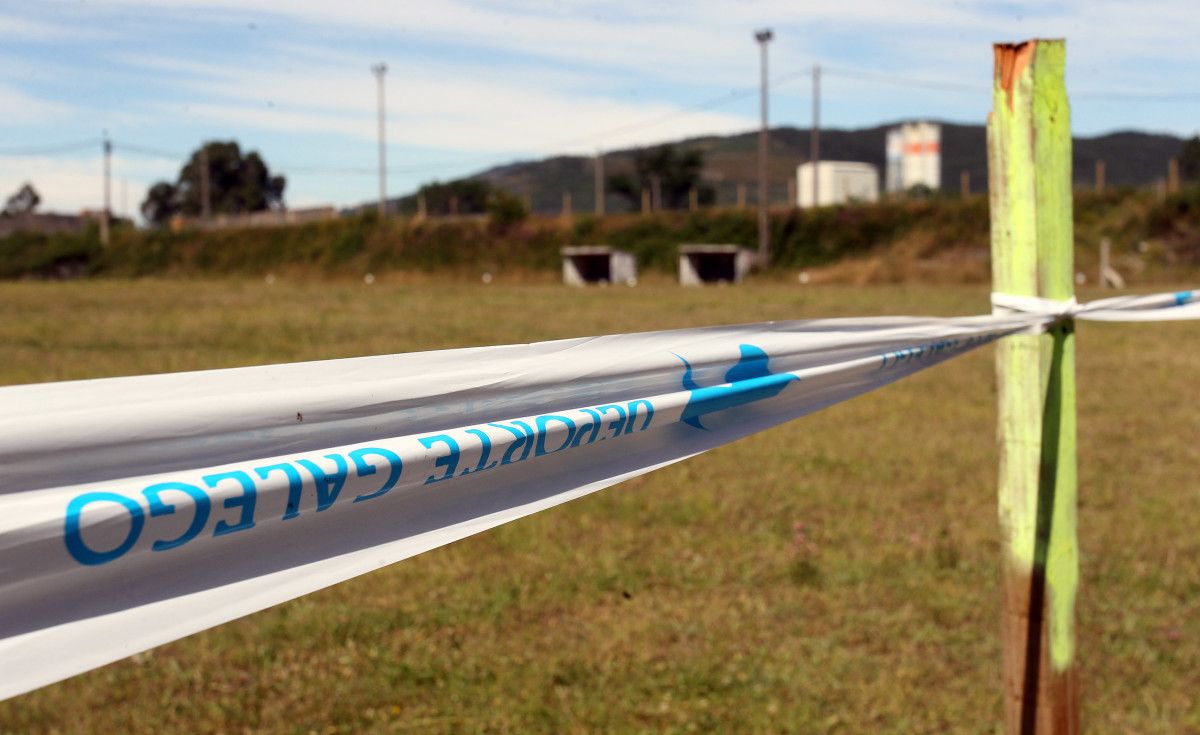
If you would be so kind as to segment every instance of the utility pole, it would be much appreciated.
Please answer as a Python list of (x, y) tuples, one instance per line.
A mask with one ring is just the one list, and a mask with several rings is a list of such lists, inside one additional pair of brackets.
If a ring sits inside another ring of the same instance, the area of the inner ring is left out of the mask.
[(810, 134), (810, 160), (812, 164), (812, 205), (815, 209), (819, 204), (819, 177), (818, 172), (820, 157), (820, 64), (814, 64), (812, 72), (812, 112), (813, 116), (812, 127)]
[(598, 149), (594, 159), (595, 199), (594, 210), (596, 216), (604, 216), (605, 212), (605, 200), (603, 162), (603, 152)]
[(212, 216), (211, 205), (211, 191), (209, 154), (206, 141), (202, 143), (199, 153), (200, 202), (202, 222), (207, 223)]
[(767, 166), (768, 148), (768, 44), (773, 38), (773, 33), (769, 28), (755, 32), (755, 38), (760, 47), (760, 128), (758, 148), (758, 264), (761, 269), (769, 263), (769, 227)]
[(386, 158), (385, 135), (385, 89), (384, 80), (387, 69), (387, 64), (381, 62), (372, 66), (371, 68), (377, 79), (378, 127), (378, 156), (379, 178), (379, 191), (378, 214), (381, 219), (386, 216)]
[(112, 144), (106, 131), (104, 131), (103, 146), (103, 208), (100, 218), (100, 239), (103, 246), (108, 247), (110, 240), (111, 185), (111, 164)]

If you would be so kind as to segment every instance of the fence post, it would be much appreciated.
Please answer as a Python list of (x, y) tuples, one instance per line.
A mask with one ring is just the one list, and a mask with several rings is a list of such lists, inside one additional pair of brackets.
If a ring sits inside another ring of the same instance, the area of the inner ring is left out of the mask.
[[(1005, 720), (1008, 733), (1078, 733), (1078, 676), (1075, 661), (1074, 609), (1078, 582), (1074, 328), (1069, 318), (1055, 325), (1047, 334), (1011, 336), (997, 344), (999, 470), (998, 506), (1002, 543), (1002, 630)], [(1069, 108), (1064, 84), (1065, 42), (1058, 39), (994, 45), (993, 109), (987, 122), (993, 287), (996, 292), (1064, 300), (1073, 296), (1073, 237)]]

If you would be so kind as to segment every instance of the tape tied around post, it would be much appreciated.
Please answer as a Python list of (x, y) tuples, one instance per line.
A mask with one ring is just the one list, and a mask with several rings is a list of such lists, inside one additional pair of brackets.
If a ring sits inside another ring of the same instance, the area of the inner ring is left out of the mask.
[(1030, 325), (1024, 334), (1041, 334), (1063, 321), (1074, 318), (1083, 308), (1073, 296), (1066, 300), (1058, 300), (993, 292), (991, 293), (992, 315), (997, 317), (1012, 316), (1030, 316), (1041, 317), (1040, 320)]
[(1074, 297), (1066, 300), (1057, 300), (992, 292), (991, 299), (993, 316), (1027, 316), (1042, 317), (1038, 322), (1030, 326), (1028, 333), (1038, 333), (1063, 319), (1074, 318), (1095, 321), (1119, 321), (1123, 322), (1188, 320), (1200, 318), (1200, 290), (1185, 290), (1158, 294), (1117, 296), (1079, 304)]
[(1022, 296), (993, 292), (991, 296), (992, 312), (994, 316), (1008, 316), (1016, 314), (1028, 314), (1042, 316), (1057, 319), (1073, 317), (1081, 311), (1083, 307), (1072, 297), (1066, 300), (1057, 300), (1028, 296)]

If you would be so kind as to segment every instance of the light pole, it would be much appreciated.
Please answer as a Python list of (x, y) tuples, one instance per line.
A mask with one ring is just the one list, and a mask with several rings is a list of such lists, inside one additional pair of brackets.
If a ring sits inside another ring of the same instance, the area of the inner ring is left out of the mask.
[(773, 33), (769, 28), (755, 32), (755, 38), (760, 47), (760, 62), (761, 78), (760, 104), (761, 120), (758, 147), (758, 257), (759, 267), (765, 267), (769, 261), (768, 185), (767, 176), (768, 138), (768, 44), (773, 38)]
[(111, 192), (111, 166), (112, 144), (105, 129), (103, 140), (103, 207), (100, 218), (100, 239), (103, 246), (108, 247), (110, 240)]
[(810, 135), (810, 158), (812, 169), (812, 206), (814, 210), (819, 204), (819, 175), (818, 171), (820, 160), (820, 68), (819, 64), (814, 64), (812, 71), (812, 108), (813, 120)]
[(378, 214), (381, 219), (386, 216), (386, 157), (385, 134), (385, 99), (384, 80), (387, 69), (387, 64), (382, 62), (372, 66), (371, 69), (377, 79), (378, 125), (378, 147), (379, 189)]

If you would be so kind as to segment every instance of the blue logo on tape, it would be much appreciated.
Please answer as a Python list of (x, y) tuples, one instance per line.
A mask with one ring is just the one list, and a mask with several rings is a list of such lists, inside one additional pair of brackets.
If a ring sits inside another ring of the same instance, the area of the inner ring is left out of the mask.
[(727, 384), (710, 387), (702, 387), (695, 383), (692, 373), (692, 367), (686, 359), (676, 354), (686, 368), (681, 381), (684, 389), (691, 391), (691, 395), (680, 420), (698, 429), (707, 429), (700, 423), (700, 416), (730, 409), (777, 396), (790, 383), (800, 379), (791, 373), (774, 374), (769, 371), (768, 356), (760, 347), (748, 344), (741, 344), (739, 361), (726, 372), (725, 379)]

